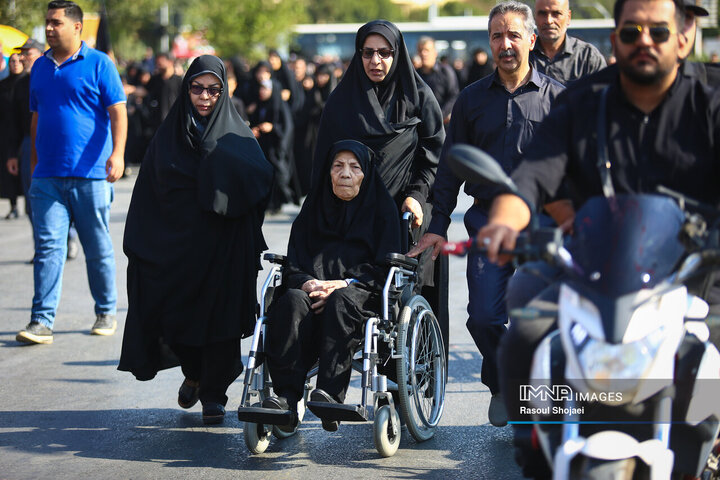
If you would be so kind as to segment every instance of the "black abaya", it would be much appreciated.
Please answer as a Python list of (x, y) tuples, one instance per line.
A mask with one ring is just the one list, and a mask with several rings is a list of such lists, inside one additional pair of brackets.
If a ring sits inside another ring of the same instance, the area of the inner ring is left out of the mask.
[(11, 144), (15, 140), (11, 133), (18, 119), (13, 118), (12, 102), (16, 85), (27, 75), (22, 73), (20, 74), (11, 74), (0, 82), (0, 198), (5, 198), (10, 199), (14, 209), (14, 204), (18, 196), (23, 195), (20, 175), (14, 175), (10, 174), (6, 167), (6, 161), (15, 150), (11, 148)]
[[(214, 56), (201, 56), (193, 62), (184, 78), (181, 93), (149, 146), (135, 185), (125, 227), (124, 251), (128, 258), (128, 311), (119, 370), (130, 371), (140, 380), (149, 380), (161, 369), (178, 365), (166, 346), (193, 347), (199, 349), (224, 342), (237, 343), (253, 330), (256, 307), (256, 283), (260, 254), (266, 247), (261, 229), (264, 209), (269, 197), (273, 173), (251, 131), (238, 115), (225, 90), (221, 93), (211, 114), (202, 119), (191, 103), (188, 92), (190, 81), (201, 74), (212, 73), (227, 85), (224, 63)], [(235, 365), (225, 364), (216, 368), (234, 369)]]
[[(400, 250), (400, 223), (394, 203), (378, 175), (369, 149), (355, 140), (336, 142), (328, 153), (323, 176), (311, 191), (293, 225), (288, 246), (288, 259), (283, 275), (284, 294), (272, 305), (268, 315), (268, 361), (276, 394), (288, 399), (289, 405), (294, 405), (301, 397), (307, 371), (319, 357), (318, 387), (343, 402), (348, 385), (352, 356), (362, 337), (364, 321), (378, 313), (380, 306), (380, 287), (387, 276), (386, 255)], [(338, 199), (332, 192), (329, 172), (334, 156), (341, 151), (352, 151), (358, 159), (365, 175), (358, 196), (348, 202)], [(329, 296), (323, 311), (317, 315), (310, 308), (311, 300), (302, 287), (305, 282), (312, 279), (323, 280), (354, 279), (355, 283), (336, 290)]]
[[(340, 139), (354, 139), (367, 145), (377, 154), (379, 174), (399, 209), (407, 197), (412, 197), (422, 205), (424, 217), (422, 227), (413, 235), (418, 240), (426, 231), (431, 219), (431, 205), (428, 199), (435, 175), (445, 135), (442, 112), (431, 90), (414, 69), (401, 33), (394, 24), (385, 20), (375, 20), (364, 25), (358, 30), (355, 41), (356, 52), (344, 76), (329, 98), (322, 115), (314, 158), (313, 183), (321, 173), (315, 168), (322, 165), (332, 144)], [(448, 304), (448, 274), (447, 257), (441, 256), (433, 263), (429, 250), (420, 255), (419, 282), (423, 295), (429, 300), (441, 326), (447, 353), (449, 326)], [(391, 68), (384, 80), (376, 85), (366, 75), (359, 51), (370, 34), (378, 34), (384, 37), (395, 51)]]
[(257, 140), (268, 161), (275, 167), (275, 184), (269, 206), (269, 210), (279, 210), (283, 204), (295, 202), (299, 199), (292, 186), (294, 169), (290, 159), (290, 155), (292, 146), (293, 124), (292, 116), (288, 104), (281, 99), (279, 83), (273, 81), (273, 88), (271, 97), (264, 101), (257, 99), (255, 108), (249, 116), (250, 126), (256, 127), (265, 122), (271, 123), (273, 127), (269, 133), (261, 132)]

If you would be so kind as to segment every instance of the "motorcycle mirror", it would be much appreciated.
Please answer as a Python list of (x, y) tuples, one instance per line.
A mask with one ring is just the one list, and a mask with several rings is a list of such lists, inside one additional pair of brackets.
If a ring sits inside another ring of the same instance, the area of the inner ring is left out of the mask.
[(513, 182), (494, 158), (485, 152), (475, 147), (464, 144), (457, 144), (451, 148), (448, 156), (450, 169), (458, 178), (471, 183), (501, 187), (509, 193), (517, 194), (517, 188)]

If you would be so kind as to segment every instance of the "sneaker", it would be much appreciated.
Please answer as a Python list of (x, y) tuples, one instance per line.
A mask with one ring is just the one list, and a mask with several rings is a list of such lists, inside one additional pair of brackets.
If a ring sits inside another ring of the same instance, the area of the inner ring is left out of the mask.
[(488, 411), (488, 417), (491, 424), (497, 427), (503, 427), (507, 425), (508, 419), (508, 415), (503, 396), (500, 392), (492, 395)]
[(190, 380), (185, 378), (178, 392), (178, 402), (179, 406), (185, 409), (189, 409), (196, 404), (199, 398), (199, 382)]
[(225, 410), (224, 406), (218, 403), (212, 402), (208, 402), (203, 404), (202, 409), (202, 415), (203, 423), (207, 425), (218, 424), (223, 423), (225, 414)]
[(98, 314), (95, 322), (91, 330), (91, 335), (96, 335), (109, 336), (114, 334), (116, 329), (117, 324), (114, 315), (110, 314)]
[(51, 329), (41, 323), (32, 321), (25, 328), (16, 335), (16, 340), (19, 342), (31, 344), (53, 344), (53, 333)]
[(79, 253), (79, 243), (76, 239), (72, 239), (68, 241), (67, 246), (67, 259), (70, 260), (76, 259)]

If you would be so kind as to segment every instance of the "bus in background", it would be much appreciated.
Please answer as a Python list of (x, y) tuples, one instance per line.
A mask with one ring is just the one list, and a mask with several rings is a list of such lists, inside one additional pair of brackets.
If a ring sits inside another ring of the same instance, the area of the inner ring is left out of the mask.
[[(476, 48), (481, 47), (490, 52), (487, 30), (488, 16), (465, 16), (451, 17), (435, 17), (432, 22), (400, 22), (396, 24), (402, 33), (411, 55), (415, 55), (415, 47), (420, 36), (430, 36), (436, 40), (436, 48), (440, 56), (446, 56), (450, 59), (461, 58), (468, 60)], [(311, 59), (317, 57), (334, 58), (344, 60), (350, 59), (355, 51), (354, 42), (356, 33), (362, 24), (349, 23), (345, 24), (297, 24), (294, 30), (296, 35), (292, 43), (291, 49), (306, 58)], [(573, 19), (568, 29), (570, 35), (581, 39), (594, 45), (606, 56), (611, 54), (609, 35), (614, 26), (613, 18), (606, 19)]]

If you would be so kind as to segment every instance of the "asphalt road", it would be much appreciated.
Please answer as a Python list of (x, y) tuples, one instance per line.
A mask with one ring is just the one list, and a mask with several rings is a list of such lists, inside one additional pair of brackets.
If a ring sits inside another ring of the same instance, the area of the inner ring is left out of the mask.
[[(287, 440), (273, 440), (265, 454), (252, 456), (244, 444), (242, 428), (235, 413), (242, 392), (240, 379), (229, 390), (228, 414), (222, 426), (203, 426), (199, 404), (187, 412), (176, 405), (177, 390), (183, 378), (179, 368), (161, 372), (152, 382), (137, 382), (130, 373), (117, 371), (127, 304), (125, 285), (126, 260), (121, 250), (122, 233), (134, 179), (118, 181), (111, 216), (111, 231), (116, 251), (119, 294), (118, 331), (113, 337), (95, 337), (88, 334), (95, 317), (82, 254), (66, 265), (53, 345), (23, 346), (15, 341), (15, 335), (29, 320), (32, 292), (32, 267), (24, 262), (32, 256), (32, 241), (28, 219), (0, 220), (0, 479), (81, 478), (124, 479), (226, 478), (289, 479), (419, 478), (512, 479), (522, 478), (513, 460), (511, 427), (494, 428), (486, 420), (490, 393), (480, 381), (481, 358), (465, 328), (467, 294), (464, 259), (451, 259), (451, 318), (449, 380), (444, 414), (434, 439), (418, 444), (403, 427), (400, 449), (394, 457), (381, 459), (372, 445), (372, 424), (343, 424), (337, 433), (324, 432), (318, 419), (308, 413), (298, 435)], [(286, 208), (281, 214), (267, 218), (264, 229), (271, 252), (284, 253), (291, 223), (298, 208)], [(460, 202), (449, 233), (451, 239), (463, 239), (462, 212), (471, 204), (466, 196)], [(354, 375), (348, 400), (359, 398), (358, 377)], [(4, 215), (7, 202), (2, 202), (0, 212)], [(260, 273), (260, 284), (268, 269)], [(247, 339), (242, 352), (248, 353)]]

